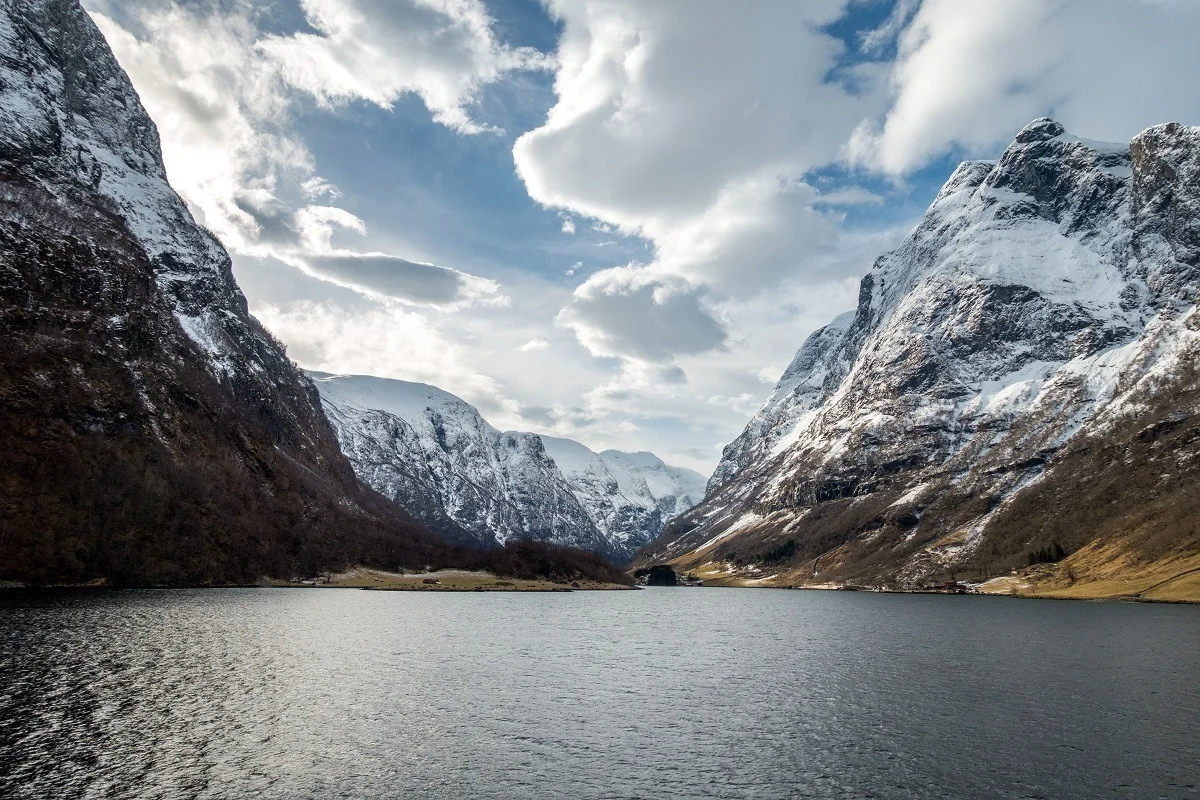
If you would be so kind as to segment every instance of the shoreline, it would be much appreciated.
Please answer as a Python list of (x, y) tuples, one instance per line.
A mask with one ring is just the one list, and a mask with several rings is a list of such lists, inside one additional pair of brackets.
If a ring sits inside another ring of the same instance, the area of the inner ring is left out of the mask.
[(872, 594), (965, 596), (993, 598), (1008, 598), (1024, 600), (1043, 600), (1085, 602), (1100, 602), (1182, 605), (1200, 605), (1200, 599), (1174, 598), (1154, 598), (1131, 595), (1076, 596), (1041, 593), (1026, 593), (975, 591), (947, 591), (935, 589), (922, 590), (918, 589), (909, 590), (859, 586), (777, 586), (761, 585), (755, 586), (702, 584), (669, 588), (744, 589), (760, 589), (831, 592), (854, 592)]
[(285, 580), (266, 578), (257, 583), (153, 585), (113, 585), (101, 580), (80, 584), (27, 585), (14, 581), (0, 581), (0, 596), (7, 592), (145, 590), (184, 589), (347, 589), (375, 591), (474, 592), (523, 592), (528, 593), (636, 590), (642, 587), (586, 580), (579, 580), (565, 583), (542, 579), (524, 579), (499, 576), (489, 572), (450, 569), (431, 572), (398, 573), (362, 568), (353, 568), (340, 573), (323, 574), (310, 579)]
[(1112, 546), (1090, 545), (1060, 561), (1028, 566), (1004, 575), (955, 580), (882, 584), (814, 580), (809, 564), (785, 566), (772, 572), (753, 565), (740, 566), (718, 561), (667, 563), (682, 583), (707, 587), (750, 588), (784, 588), (907, 594), (964, 594), (1042, 599), (1200, 604), (1200, 554), (1174, 553), (1149, 561), (1139, 561)]
[(380, 591), (503, 592), (543, 592), (610, 591), (632, 589), (637, 587), (582, 579), (565, 583), (542, 578), (528, 579), (501, 576), (480, 570), (445, 569), (427, 572), (398, 573), (360, 567), (306, 581), (292, 582), (281, 582), (281, 585), (302, 588), (341, 588)]
[(737, 583), (708, 583), (701, 581), (696, 583), (682, 584), (672, 587), (650, 587), (658, 588), (739, 589), (758, 589), (787, 591), (843, 592), (873, 594), (967, 596), (995, 598), (1010, 598), (1028, 600), (1044, 600), (1086, 602), (1112, 602), (1177, 605), (1200, 605), (1200, 598), (1166, 598), (1144, 597), (1137, 595), (1101, 595), (1091, 596), (1042, 593), (1026, 593), (991, 591), (953, 591), (937, 589), (902, 589), (856, 585), (781, 585)]
[(447, 570), (425, 573), (394, 573), (377, 570), (355, 569), (343, 573), (302, 580), (268, 579), (261, 583), (231, 584), (116, 586), (100, 582), (83, 584), (25, 585), (9, 581), (0, 583), (0, 594), (47, 591), (84, 591), (202, 589), (342, 589), (346, 590), (459, 593), (466, 592), (553, 593), (587, 591), (638, 591), (646, 588), (749, 589), (831, 592), (854, 592), (897, 595), (943, 595), (1086, 602), (1110, 602), (1200, 606), (1200, 598), (1182, 597), (1145, 597), (1134, 594), (1098, 595), (1094, 596), (1057, 594), (1032, 591), (979, 591), (976, 584), (964, 585), (963, 590), (931, 589), (903, 589), (847, 584), (791, 585), (739, 582), (698, 582), (667, 586), (629, 585), (588, 581), (562, 583), (541, 579), (506, 578), (482, 571)]

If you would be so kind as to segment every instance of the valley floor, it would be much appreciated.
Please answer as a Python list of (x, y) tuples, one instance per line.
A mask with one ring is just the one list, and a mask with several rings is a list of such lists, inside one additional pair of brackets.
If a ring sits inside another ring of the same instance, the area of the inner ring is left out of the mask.
[(278, 582), (282, 586), (316, 586), (334, 588), (350, 588), (405, 591), (471, 591), (538, 592), (591, 590), (615, 590), (633, 588), (625, 585), (584, 580), (564, 583), (541, 579), (503, 578), (489, 572), (449, 569), (430, 572), (408, 573), (396, 573), (364, 568), (356, 568), (342, 573), (319, 577), (310, 581), (292, 582)]

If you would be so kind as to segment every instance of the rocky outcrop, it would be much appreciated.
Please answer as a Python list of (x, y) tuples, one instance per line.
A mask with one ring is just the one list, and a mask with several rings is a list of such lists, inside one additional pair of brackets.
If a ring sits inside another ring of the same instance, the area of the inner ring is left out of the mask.
[[(1200, 129), (1167, 124), (1148, 129), (1126, 146), (1081, 140), (1044, 118), (1026, 127), (997, 162), (966, 162), (951, 176), (920, 223), (900, 247), (879, 259), (862, 282), (858, 308), (809, 338), (757, 417), (725, 451), (704, 503), (676, 520), (644, 554), (646, 563), (663, 560), (787, 584), (853, 583), (899, 586), (978, 578), (1009, 571), (1056, 544), (1073, 553), (1105, 535), (1133, 554), (1197, 548), (1196, 532), (1164, 521), (1152, 547), (1113, 521), (1123, 512), (1105, 505), (1100, 515), (1112, 524), (1072, 524), (1079, 509), (1063, 501), (1063, 487), (1124, 472), (1133, 484), (1153, 473), (1181, 487), (1191, 444), (1174, 468), (1151, 459), (1132, 441), (1124, 461), (1100, 463), (1082, 455), (1108, 449), (1127, 432), (1179, 417), (1174, 426), (1192, 430), (1194, 369), (1200, 346), (1194, 335), (1200, 220)], [(1056, 496), (1060, 505), (1042, 510), (1050, 525), (1030, 526), (1029, 498)]]
[(74, 0), (13, 0), (0, 5), (0, 333), (0, 445), (7, 454), (0, 467), (0, 578), (30, 582), (225, 583), (304, 574), (354, 560), (384, 564), (423, 563), (437, 543), (419, 524), (359, 483), (340, 451), (314, 388), (286, 357), (281, 346), (250, 316), (221, 243), (197, 224), (167, 181), (155, 127), (93, 22)]

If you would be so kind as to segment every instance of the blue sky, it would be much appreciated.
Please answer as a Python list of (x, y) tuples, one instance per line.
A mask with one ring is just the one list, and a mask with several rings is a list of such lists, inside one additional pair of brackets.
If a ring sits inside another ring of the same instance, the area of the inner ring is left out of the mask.
[(1020, 126), (1051, 113), (1081, 136), (1116, 141), (1169, 118), (1195, 124), (1200, 104), (1188, 78), (1198, 66), (1187, 32), (1196, 29), (1197, 5), (1169, 0), (897, 0), (760, 0), (744, 5), (700, 0), (459, 0), (84, 0), (160, 127), (169, 174), (194, 211), (228, 246), (251, 306), (305, 367), (432, 382), (475, 403), (496, 426), (575, 437), (594, 448), (651, 449), (668, 460), (706, 471), (751, 416), (806, 335), (854, 303), (857, 281), (880, 252), (898, 243), (960, 160), (998, 155)]

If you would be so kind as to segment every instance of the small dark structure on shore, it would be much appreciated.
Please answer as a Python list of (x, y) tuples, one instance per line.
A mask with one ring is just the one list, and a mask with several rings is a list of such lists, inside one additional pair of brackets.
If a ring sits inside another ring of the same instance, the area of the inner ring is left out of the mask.
[(653, 566), (648, 569), (640, 569), (634, 574), (638, 578), (644, 578), (646, 586), (677, 586), (679, 582), (676, 574), (671, 566), (663, 564)]

